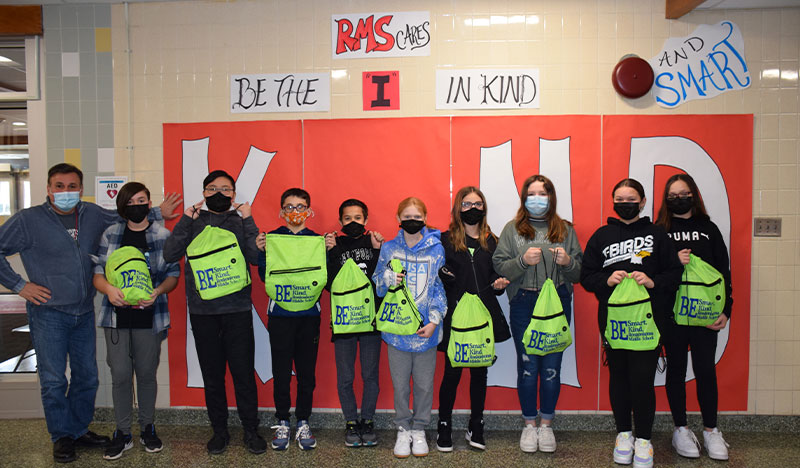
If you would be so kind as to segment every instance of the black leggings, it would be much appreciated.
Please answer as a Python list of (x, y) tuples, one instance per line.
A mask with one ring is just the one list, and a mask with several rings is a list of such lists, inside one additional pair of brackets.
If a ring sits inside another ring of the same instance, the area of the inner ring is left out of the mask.
[(656, 400), (655, 396), (654, 381), (659, 351), (658, 349), (650, 351), (635, 351), (606, 349), (610, 375), (609, 382), (609, 395), (618, 433), (632, 431), (632, 411), (636, 429), (634, 434), (636, 438), (651, 439)]
[[(439, 393), (439, 419), (445, 421), (450, 421), (452, 416), (452, 412), (455, 402), (457, 389), (462, 375), (462, 367), (452, 367), (449, 358), (445, 357), (445, 369)], [(470, 388), (471, 410), (470, 420), (482, 420), (486, 396), (488, 367), (474, 367), (470, 369)]]
[(687, 426), (686, 405), (686, 386), (685, 381), (687, 372), (688, 356), (687, 349), (691, 350), (692, 364), (696, 381), (697, 398), (701, 411), (704, 426), (710, 428), (716, 427), (717, 421), (718, 394), (715, 359), (718, 332), (699, 326), (683, 326), (673, 325), (665, 341), (667, 360), (666, 390), (675, 426)]

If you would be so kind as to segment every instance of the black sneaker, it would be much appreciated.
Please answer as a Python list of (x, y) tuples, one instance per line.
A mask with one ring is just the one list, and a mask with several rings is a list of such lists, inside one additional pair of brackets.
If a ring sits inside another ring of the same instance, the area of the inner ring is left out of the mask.
[(74, 445), (78, 446), (94, 448), (99, 448), (106, 447), (110, 443), (110, 439), (106, 436), (102, 436), (95, 433), (91, 431), (87, 431), (87, 432), (78, 438), (74, 440)]
[(155, 453), (161, 451), (163, 447), (163, 443), (157, 435), (155, 429), (154, 424), (148, 424), (142, 432), (140, 436), (140, 442), (145, 448), (146, 452), (151, 453)]
[(361, 436), (359, 432), (359, 425), (357, 421), (353, 420), (354, 421), (347, 421), (346, 425), (345, 434), (345, 445), (348, 447), (360, 447), (362, 444)]
[(257, 428), (252, 430), (245, 430), (243, 440), (245, 446), (250, 453), (257, 454), (261, 454), (265, 452), (267, 447), (267, 444), (264, 438), (259, 434)]
[(436, 442), (437, 450), (441, 452), (453, 452), (452, 433), (451, 422), (449, 421), (439, 420), (438, 424), (437, 433), (437, 440)]
[(119, 430), (114, 430), (113, 437), (107, 446), (104, 453), (103, 458), (107, 460), (115, 460), (120, 458), (124, 451), (131, 449), (133, 446), (133, 442), (131, 434), (125, 434)]
[(466, 434), (466, 439), (471, 447), (482, 450), (486, 450), (486, 446), (484, 436), (484, 421), (481, 419), (477, 420), (470, 420)]
[(211, 439), (207, 442), (207, 449), (210, 454), (215, 455), (222, 454), (226, 449), (229, 443), (230, 438), (227, 431), (223, 433), (215, 432)]
[(76, 460), (76, 454), (74, 446), (74, 440), (69, 437), (62, 437), (55, 442), (53, 448), (53, 453), (54, 461), (60, 463), (68, 463)]
[(370, 419), (371, 420), (364, 420), (362, 419), (360, 423), (360, 434), (362, 443), (364, 446), (371, 447), (377, 445), (378, 441), (378, 437), (374, 430), (374, 421)]

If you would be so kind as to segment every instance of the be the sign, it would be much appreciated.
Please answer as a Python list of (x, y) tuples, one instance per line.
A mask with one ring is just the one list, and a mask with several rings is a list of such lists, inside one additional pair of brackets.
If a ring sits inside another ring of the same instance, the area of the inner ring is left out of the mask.
[(297, 74), (271, 74), (231, 75), (230, 82), (230, 91), (231, 113), (301, 112), (330, 111), (330, 75), (325, 73), (299, 73)]

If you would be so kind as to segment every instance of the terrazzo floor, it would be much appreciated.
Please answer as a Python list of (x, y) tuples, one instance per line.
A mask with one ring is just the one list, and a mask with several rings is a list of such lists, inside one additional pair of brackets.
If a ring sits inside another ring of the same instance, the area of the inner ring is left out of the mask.
[[(343, 430), (321, 429), (314, 431), (319, 443), (317, 449), (304, 453), (293, 444), (286, 452), (269, 451), (261, 455), (252, 455), (242, 446), (242, 428), (231, 427), (231, 445), (223, 455), (211, 456), (206, 453), (205, 444), (210, 434), (209, 427), (161, 425), (156, 428), (166, 447), (161, 453), (148, 455), (138, 443), (138, 434), (134, 434), (136, 444), (117, 461), (102, 460), (102, 450), (78, 448), (78, 461), (65, 465), (53, 463), (52, 450), (44, 420), (0, 420), (0, 468), (15, 468), (64, 466), (72, 468), (85, 467), (252, 467), (409, 467), (501, 467), (505, 468), (520, 467), (617, 467), (610, 458), (615, 436), (611, 432), (556, 431), (559, 447), (555, 454), (524, 454), (518, 449), (519, 431), (491, 431), (487, 433), (488, 451), (482, 452), (469, 449), (463, 438), (463, 431), (454, 431), (455, 449), (452, 453), (438, 453), (433, 442), (435, 431), (427, 431), (432, 452), (425, 458), (395, 459), (392, 454), (395, 431), (379, 430), (380, 444), (373, 448), (346, 448), (342, 441)], [(661, 432), (654, 433), (656, 467), (712, 467), (717, 468), (800, 467), (800, 434), (784, 432), (728, 432), (724, 435), (731, 446), (731, 459), (727, 462), (712, 461), (704, 455), (699, 459), (685, 459), (675, 454), (671, 447), (671, 433)], [(97, 433), (111, 435), (112, 424), (96, 423), (90, 427)], [(268, 430), (262, 429), (262, 434), (269, 440)]]

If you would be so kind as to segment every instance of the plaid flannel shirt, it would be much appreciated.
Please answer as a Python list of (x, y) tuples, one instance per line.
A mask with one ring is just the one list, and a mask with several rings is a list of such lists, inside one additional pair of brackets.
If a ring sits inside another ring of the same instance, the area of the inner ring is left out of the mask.
[[(145, 233), (148, 249), (146, 253), (154, 287), (158, 286), (169, 276), (180, 277), (180, 268), (178, 263), (165, 263), (162, 252), (165, 240), (170, 236), (170, 232), (161, 223), (152, 223)], [(95, 260), (95, 274), (105, 274), (105, 265), (109, 254), (114, 252), (120, 246), (126, 225), (124, 221), (111, 226), (103, 233)], [(170, 327), (170, 323), (167, 294), (160, 294), (154, 302), (153, 333), (156, 334)], [(104, 295), (97, 326), (116, 328), (116, 315), (115, 308), (109, 301), (107, 296)]]

